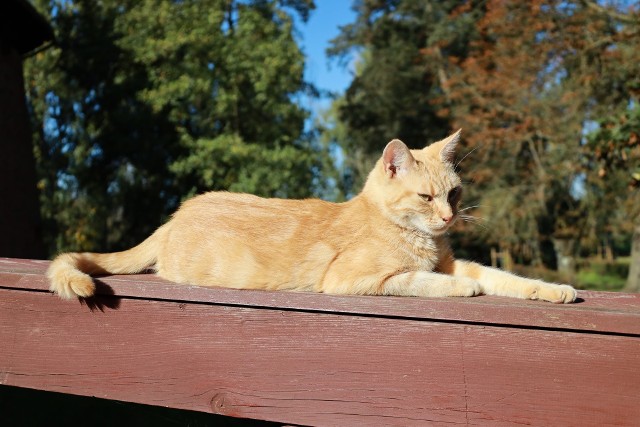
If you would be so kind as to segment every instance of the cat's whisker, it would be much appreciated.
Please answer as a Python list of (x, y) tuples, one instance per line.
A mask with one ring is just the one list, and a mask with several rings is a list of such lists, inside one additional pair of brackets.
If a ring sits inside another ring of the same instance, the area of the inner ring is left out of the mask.
[(463, 218), (478, 221), (482, 221), (486, 222), (486, 220), (485, 218), (472, 215), (459, 215)]
[(463, 161), (479, 147), (475, 147), (467, 153), (463, 158), (456, 163), (454, 168), (458, 168), (458, 167), (462, 162)]
[(481, 227), (485, 230), (489, 228), (484, 224), (486, 222), (485, 218), (468, 215), (460, 215), (460, 218), (465, 222), (480, 226)]
[(459, 213), (464, 212), (468, 210), (476, 208), (481, 207), (481, 205), (475, 205), (473, 206), (469, 206), (458, 210)]

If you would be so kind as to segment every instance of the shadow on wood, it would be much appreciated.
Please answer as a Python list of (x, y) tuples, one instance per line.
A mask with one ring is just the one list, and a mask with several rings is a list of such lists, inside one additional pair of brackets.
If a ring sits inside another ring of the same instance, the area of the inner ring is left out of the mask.
[(95, 295), (89, 298), (83, 298), (78, 300), (80, 304), (85, 305), (92, 311), (98, 310), (104, 313), (105, 309), (118, 309), (120, 302), (120, 298), (114, 298), (115, 294), (112, 287), (99, 278), (94, 278), (94, 282), (96, 286), (96, 291)]

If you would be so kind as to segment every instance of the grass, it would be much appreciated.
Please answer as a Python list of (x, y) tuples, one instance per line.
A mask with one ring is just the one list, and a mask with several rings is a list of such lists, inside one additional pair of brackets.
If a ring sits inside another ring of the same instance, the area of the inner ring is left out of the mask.
[(626, 283), (626, 279), (619, 276), (610, 274), (604, 275), (597, 273), (598, 272), (587, 270), (589, 271), (582, 271), (578, 272), (576, 286), (581, 289), (585, 289), (603, 291), (622, 291)]
[(610, 262), (600, 260), (588, 259), (581, 262), (580, 268), (577, 274), (577, 281), (576, 285), (581, 289), (597, 290), (604, 291), (621, 291), (625, 286), (629, 269), (630, 257), (620, 258)]
[[(580, 259), (578, 263), (578, 269), (575, 280), (572, 283), (577, 289), (603, 291), (622, 291), (626, 283), (630, 261), (629, 257), (622, 257), (610, 262), (602, 260), (590, 258)], [(568, 282), (558, 272), (540, 267), (536, 267), (517, 265), (514, 268), (514, 272), (527, 277), (536, 278), (551, 282), (564, 283)]]

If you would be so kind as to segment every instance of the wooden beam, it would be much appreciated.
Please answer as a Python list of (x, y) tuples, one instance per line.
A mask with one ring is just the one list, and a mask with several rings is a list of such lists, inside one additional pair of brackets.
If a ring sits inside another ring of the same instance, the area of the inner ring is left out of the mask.
[(338, 296), (281, 292), (245, 291), (175, 285), (151, 275), (102, 277), (98, 297), (84, 303), (63, 301), (48, 292), (43, 274), (48, 262), (0, 258), (0, 384), (179, 408), (239, 417), (299, 424), (377, 425), (473, 424), (600, 425), (634, 425), (640, 417), (640, 295), (581, 292), (579, 304), (558, 306), (546, 303), (483, 296), (469, 299), (434, 299)]

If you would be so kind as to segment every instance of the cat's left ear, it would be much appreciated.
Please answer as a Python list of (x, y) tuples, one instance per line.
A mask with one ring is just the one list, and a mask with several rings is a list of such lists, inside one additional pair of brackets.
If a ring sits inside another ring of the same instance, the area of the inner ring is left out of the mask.
[(396, 139), (395, 139), (388, 143), (383, 152), (382, 161), (386, 175), (390, 178), (394, 178), (398, 176), (404, 176), (411, 167), (411, 166), (415, 164), (415, 160), (408, 147), (401, 141)]
[(441, 161), (447, 163), (454, 163), (455, 157), (455, 150), (460, 139), (461, 129), (460, 129), (454, 133), (446, 138), (430, 145), (428, 148), (433, 149), (438, 153), (438, 156)]

